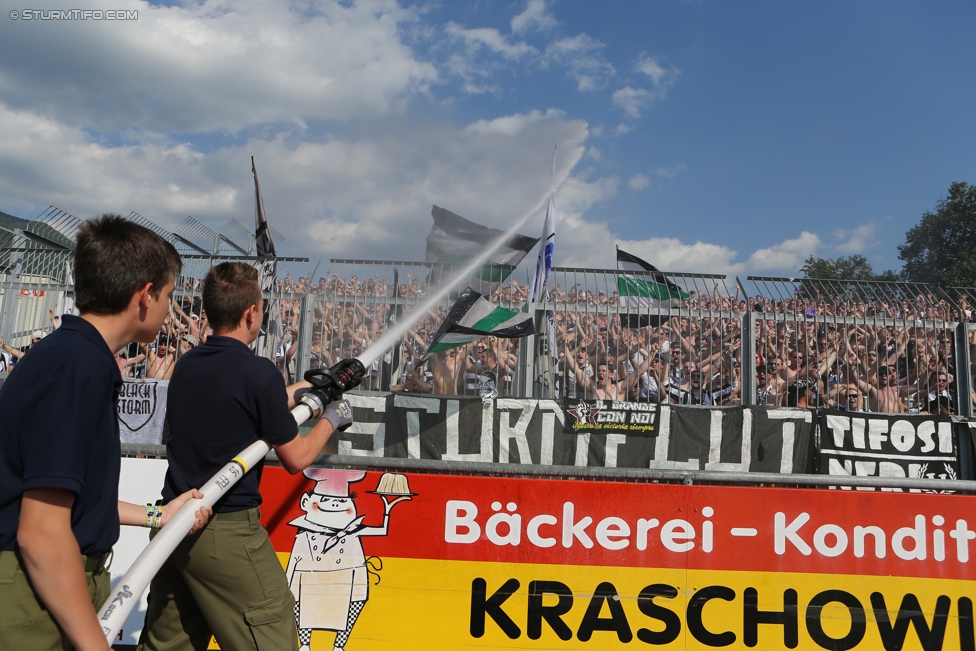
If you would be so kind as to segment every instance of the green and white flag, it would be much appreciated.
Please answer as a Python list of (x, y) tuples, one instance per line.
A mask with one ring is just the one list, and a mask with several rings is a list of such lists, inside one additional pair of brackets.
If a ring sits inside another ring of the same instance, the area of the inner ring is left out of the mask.
[(516, 338), (536, 334), (531, 314), (513, 311), (492, 304), (479, 294), (467, 287), (460, 295), (436, 333), (424, 359), (435, 353), (459, 347), (487, 336), (494, 336), (504, 338)]
[[(617, 281), (620, 307), (636, 309), (643, 311), (660, 308), (665, 309), (679, 306), (681, 300), (689, 298), (689, 294), (685, 293), (673, 282), (649, 263), (617, 248), (617, 269), (628, 273), (618, 274)], [(662, 321), (668, 319), (666, 314), (621, 314), (621, 323), (624, 327), (635, 328), (651, 325), (658, 326)]]
[[(462, 268), (491, 245), (504, 236), (504, 232), (477, 224), (435, 205), (431, 208), (434, 224), (427, 238), (426, 262), (452, 264)], [(512, 271), (535, 245), (539, 239), (515, 234), (507, 239), (494, 253), (484, 266), (469, 279), (459, 280), (482, 295), (489, 296), (510, 275)], [(442, 284), (444, 280), (435, 276), (434, 284)]]

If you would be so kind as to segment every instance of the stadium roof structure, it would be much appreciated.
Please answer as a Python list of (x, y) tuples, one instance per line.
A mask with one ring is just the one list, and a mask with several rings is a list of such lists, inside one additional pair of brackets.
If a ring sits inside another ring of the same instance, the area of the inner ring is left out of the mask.
[[(250, 256), (255, 255), (255, 239), (253, 233), (235, 219), (229, 220), (218, 232), (189, 215), (172, 233), (139, 213), (134, 211), (124, 218), (147, 228), (172, 244), (183, 255), (215, 255)], [(78, 231), (84, 221), (65, 211), (52, 205), (29, 221), (0, 211), (0, 249), (27, 249), (74, 250)], [(286, 238), (272, 228), (272, 236), (277, 243)]]

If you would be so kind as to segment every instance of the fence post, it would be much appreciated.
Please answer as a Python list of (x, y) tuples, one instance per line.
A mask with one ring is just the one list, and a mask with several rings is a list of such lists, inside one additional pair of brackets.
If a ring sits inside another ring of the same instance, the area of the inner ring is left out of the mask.
[(740, 350), (741, 362), (741, 405), (750, 406), (755, 405), (757, 396), (756, 383), (756, 347), (755, 335), (756, 313), (750, 309), (743, 313), (741, 324), (741, 346)]
[(555, 399), (555, 391), (553, 359), (549, 336), (547, 307), (544, 303), (542, 308), (535, 308), (534, 320), (537, 334), (533, 336), (534, 342), (532, 350), (534, 357), (534, 371), (531, 376), (533, 393), (529, 396), (541, 399)]
[(298, 347), (296, 351), (296, 377), (292, 380), (297, 382), (302, 378), (309, 367), (309, 363), (313, 328), (314, 295), (310, 293), (305, 293), (301, 300), (301, 317), (299, 325), (298, 340)]
[(973, 418), (973, 413), (971, 365), (967, 322), (959, 322), (955, 330), (955, 376), (958, 410), (958, 415), (968, 418)]
[[(958, 410), (958, 415), (969, 419), (973, 418), (972, 379), (970, 374), (971, 366), (971, 360), (969, 348), (969, 324), (965, 322), (959, 322), (956, 328), (955, 335), (955, 374)], [(971, 428), (961, 428), (956, 429), (960, 432), (957, 442), (959, 451), (960, 469), (960, 479), (973, 480), (974, 476), (973, 460), (974, 460), (972, 432)]]
[[(527, 335), (520, 346), (519, 362), (520, 384), (524, 396), (528, 398), (536, 397), (535, 374), (535, 360), (537, 344), (538, 339), (537, 335)], [(538, 313), (535, 312), (533, 319), (538, 332)], [(527, 311), (533, 312), (532, 304), (527, 304)]]

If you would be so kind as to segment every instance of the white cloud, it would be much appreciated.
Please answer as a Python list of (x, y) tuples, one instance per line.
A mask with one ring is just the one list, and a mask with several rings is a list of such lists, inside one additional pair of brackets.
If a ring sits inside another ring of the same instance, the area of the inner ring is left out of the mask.
[(550, 108), (544, 113), (534, 110), (526, 114), (516, 114), (497, 118), (490, 120), (480, 120), (465, 127), (466, 132), (481, 134), (499, 134), (511, 136), (519, 134), (526, 126), (545, 120), (559, 119), (565, 116), (565, 111)]
[(878, 241), (876, 237), (877, 223), (873, 221), (866, 224), (860, 225), (851, 230), (839, 229), (834, 231), (835, 241), (840, 242), (833, 247), (836, 253), (849, 255), (854, 254), (862, 254), (868, 249), (878, 245)]
[(528, 0), (525, 10), (511, 19), (511, 29), (513, 33), (521, 34), (533, 28), (541, 30), (547, 29), (555, 26), (557, 22), (554, 16), (546, 10), (546, 5), (545, 0)]
[(581, 170), (577, 170), (560, 188), (558, 192), (558, 203), (560, 214), (576, 214), (581, 215), (597, 204), (607, 201), (615, 197), (621, 180), (615, 176), (604, 177), (591, 181), (587, 180), (593, 173), (592, 168), (586, 168)]
[[(775, 274), (789, 276), (794, 275), (805, 259), (816, 252), (820, 239), (817, 235), (804, 231), (797, 237), (757, 250), (743, 260), (737, 251), (729, 246), (700, 240), (688, 242), (672, 237), (627, 238), (615, 229), (613, 219), (600, 220), (586, 217), (585, 213), (596, 205), (614, 197), (618, 185), (614, 177), (586, 183), (588, 171), (584, 170), (575, 174), (560, 191), (557, 201), (559, 205), (555, 253), (557, 266), (609, 269), (615, 268), (614, 244), (665, 271), (693, 273), (709, 273), (744, 276), (753, 273)], [(563, 194), (571, 194), (574, 200), (564, 199)]]
[[(551, 182), (552, 144), (560, 145), (557, 172), (582, 155), (587, 132), (586, 123), (558, 118), (558, 112), (538, 113), (467, 125), (423, 125), (389, 118), (382, 133), (367, 129), (318, 142), (295, 138), (286, 130), (206, 152), (162, 136), (144, 144), (116, 146), (93, 142), (83, 130), (0, 105), (0, 193), (8, 210), (30, 219), (51, 203), (82, 218), (108, 211), (126, 214), (134, 210), (170, 230), (190, 214), (218, 230), (231, 217), (246, 224), (253, 214), (253, 190), (249, 155), (255, 155), (270, 223), (287, 237), (286, 247), (278, 252), (325, 258), (359, 256), (380, 259), (422, 259), (432, 203), (441, 205), (482, 224), (503, 228), (547, 196)], [(613, 193), (618, 181), (576, 179), (564, 186), (567, 205), (592, 205), (593, 198)], [(541, 225), (542, 213), (538, 224), (530, 223), (523, 232), (534, 232)]]
[(447, 34), (465, 42), (473, 52), (483, 47), (510, 60), (518, 60), (527, 55), (538, 53), (535, 48), (525, 42), (510, 42), (499, 30), (492, 28), (465, 28), (453, 22), (446, 24), (445, 30)]
[(503, 72), (513, 73), (538, 62), (538, 50), (525, 42), (511, 40), (495, 28), (467, 28), (451, 21), (444, 28), (448, 44), (435, 47), (434, 52), (448, 47), (449, 52), (442, 64), (446, 72), (461, 78), (463, 93), (476, 95), (489, 93), (496, 96), (503, 96), (505, 88), (500, 82)]
[(0, 98), (12, 109), (35, 107), (66, 125), (88, 127), (107, 134), (128, 129), (190, 133), (224, 130), (233, 132), (250, 125), (279, 122), (302, 124), (309, 120), (358, 118), (398, 113), (405, 98), (425, 93), (441, 79), (434, 65), (419, 59), (403, 41), (401, 32), (419, 20), (418, 9), (400, 7), (395, 0), (372, 0), (347, 4), (328, 0), (290, 0), (281, 4), (246, 0), (230, 4), (219, 0), (204, 0), (179, 6), (157, 6), (134, 0), (123, 0), (120, 6), (139, 10), (139, 20), (113, 24), (109, 21), (21, 23), (6, 31), (0, 42)]
[[(611, 229), (609, 222), (594, 222), (585, 220), (577, 214), (565, 216), (561, 212), (559, 224), (567, 226), (557, 231), (556, 247), (557, 265), (572, 266), (612, 269), (615, 265), (613, 244), (649, 262), (664, 271), (692, 273), (712, 273), (730, 276), (764, 273), (793, 275), (808, 256), (814, 253), (820, 240), (815, 234), (804, 232), (798, 237), (755, 251), (744, 261), (740, 260), (739, 253), (728, 246), (699, 240), (689, 244), (678, 238), (654, 237), (641, 240), (625, 239)], [(592, 242), (606, 242), (604, 246), (594, 247)]]
[(660, 269), (668, 271), (692, 273), (721, 273), (732, 274), (739, 273), (743, 266), (734, 262), (737, 252), (727, 246), (698, 241), (691, 244), (685, 243), (676, 238), (661, 238), (656, 237), (643, 240), (621, 240), (618, 247), (646, 260)]
[(446, 60), (443, 65), (448, 72), (461, 78), (464, 93), (475, 95), (484, 94), (491, 94), (496, 95), (500, 94), (500, 87), (495, 78), (495, 71), (493, 66), (488, 63), (478, 60), (478, 56), (453, 53)]
[[(230, 217), (247, 224), (254, 210), (249, 155), (256, 156), (270, 222), (289, 239), (280, 253), (324, 257), (421, 258), (434, 202), (480, 223), (503, 228), (545, 196), (551, 182), (552, 145), (558, 142), (560, 167), (582, 155), (589, 133), (624, 134), (630, 125), (592, 127), (556, 108), (534, 109), (454, 125), (448, 120), (414, 122), (406, 108), (415, 97), (428, 95), (449, 75), (461, 76), (464, 93), (503, 93), (499, 69), (522, 70), (561, 66), (580, 92), (604, 88), (616, 74), (603, 43), (585, 34), (551, 40), (541, 52), (517, 36), (555, 24), (544, 2), (530, 0), (512, 22), (512, 36), (491, 28), (468, 29), (454, 22), (419, 36), (414, 31), (423, 9), (401, 7), (393, 0), (292, 0), (280, 5), (254, 0), (207, 0), (175, 6), (151, 6), (135, 0), (120, 0), (139, 10), (140, 21), (123, 25), (19, 24), (0, 40), (0, 192), (7, 208), (29, 218), (51, 203), (82, 217), (105, 212), (137, 211), (170, 230), (190, 214), (218, 229)], [(614, 230), (616, 215), (591, 215), (618, 194), (623, 181), (615, 175), (599, 177), (592, 168), (575, 171), (558, 191), (557, 259), (562, 264), (612, 268), (614, 242), (668, 270), (735, 272), (752, 269), (773, 271), (801, 257), (820, 240), (809, 233), (751, 254), (744, 263), (729, 246), (661, 237), (624, 241)], [(632, 84), (613, 92), (613, 102), (631, 119), (667, 92), (680, 72), (642, 54), (637, 65), (649, 90)], [(631, 190), (647, 187), (652, 177), (671, 178), (687, 168), (680, 164), (640, 174), (626, 181)], [(406, 44), (449, 35), (426, 54), (442, 58), (431, 64)], [(544, 209), (521, 231), (535, 235), (541, 225)], [(587, 161), (600, 161), (601, 151), (590, 145)], [(328, 132), (322, 123), (342, 122), (342, 128)], [(176, 134), (204, 134), (205, 141)]]
[(636, 64), (637, 70), (649, 76), (654, 90), (639, 88), (628, 85), (615, 91), (612, 96), (613, 103), (624, 111), (627, 116), (632, 119), (639, 118), (643, 108), (658, 100), (665, 98), (681, 71), (674, 67), (666, 69), (660, 65), (658, 57), (648, 57), (643, 53)]
[(615, 74), (615, 69), (602, 53), (606, 45), (582, 32), (576, 36), (557, 39), (547, 45), (541, 61), (543, 67), (553, 63), (566, 67), (568, 76), (577, 82), (577, 90), (582, 92), (595, 90), (604, 86), (607, 80)]
[(650, 185), (650, 179), (642, 173), (638, 173), (628, 181), (628, 185), (632, 190), (639, 191), (644, 189)]
[(671, 66), (666, 68), (660, 64), (661, 57), (655, 56), (648, 56), (643, 52), (639, 57), (635, 67), (636, 70), (649, 76), (654, 87), (653, 98), (655, 100), (665, 98), (670, 88), (673, 86), (681, 72), (677, 67)]
[(817, 235), (804, 230), (797, 238), (790, 239), (770, 247), (757, 250), (749, 258), (746, 264), (747, 268), (753, 271), (780, 270), (797, 270), (809, 256), (814, 255), (821, 241)]
[(149, 142), (138, 145), (110, 147), (93, 142), (79, 129), (24, 111), (13, 111), (0, 104), (0, 141), (5, 145), (0, 151), (0, 195), (13, 205), (33, 209), (53, 204), (81, 217), (109, 211), (126, 214), (132, 210), (166, 215), (169, 222), (180, 221), (189, 213), (235, 215), (234, 209), (242, 199), (238, 187), (227, 184), (208, 156), (184, 144)]
[[(207, 152), (159, 136), (139, 145), (113, 146), (92, 142), (83, 130), (0, 105), (0, 193), (13, 213), (29, 218), (51, 203), (82, 218), (108, 211), (126, 213), (135, 210), (170, 230), (190, 214), (217, 229), (231, 217), (246, 224), (253, 213), (253, 189), (248, 156), (255, 154), (271, 224), (288, 238), (280, 253), (322, 257), (367, 257), (377, 259), (420, 259), (430, 224), (430, 206), (435, 203), (483, 224), (504, 229), (548, 193), (553, 142), (559, 143), (559, 169), (582, 154), (587, 134), (586, 124), (541, 113), (510, 116), (465, 126), (405, 124), (380, 135), (370, 133), (297, 144), (284, 132)], [(614, 215), (597, 218), (591, 214), (616, 196), (622, 182), (617, 176), (597, 177), (592, 167), (576, 170), (558, 190), (557, 265), (613, 268), (613, 243), (667, 271), (739, 274), (758, 272), (791, 276), (820, 243), (820, 237), (808, 232), (749, 254), (745, 261), (728, 245), (666, 237), (625, 238), (615, 228)], [(533, 236), (541, 225), (544, 207), (520, 231)]]
[(636, 118), (640, 117), (640, 109), (649, 102), (651, 98), (651, 94), (645, 89), (635, 89), (628, 85), (614, 92), (612, 97), (613, 103), (622, 109), (629, 118)]
[(685, 163), (680, 163), (673, 166), (661, 166), (655, 169), (653, 173), (656, 176), (670, 180), (674, 178), (678, 174), (682, 172), (687, 171), (688, 167)]

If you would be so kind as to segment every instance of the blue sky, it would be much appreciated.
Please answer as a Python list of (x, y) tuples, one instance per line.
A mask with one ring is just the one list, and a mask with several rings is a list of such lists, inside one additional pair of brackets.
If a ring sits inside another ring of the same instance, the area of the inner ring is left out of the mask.
[[(554, 144), (559, 146), (558, 166), (570, 175), (558, 192), (556, 264), (612, 268), (615, 243), (666, 270), (792, 276), (807, 256), (865, 255), (877, 269), (900, 268), (896, 245), (954, 181), (976, 182), (976, 47), (971, 32), (976, 10), (974, 3), (631, 1), (604, 3), (540, 0), (410, 3), (391, 0), (272, 2), (250, 0), (152, 3), (124, 0), (100, 8), (137, 9), (138, 21), (23, 21), (7, 17), (24, 3), (2, 0), (0, 18), (0, 210), (30, 219), (51, 203), (81, 217), (106, 211), (140, 213), (170, 229), (190, 214), (218, 229), (232, 217), (248, 225), (254, 217), (249, 155), (256, 155), (270, 221), (287, 237), (281, 252), (305, 257), (421, 258), (433, 203), (492, 226), (504, 228), (545, 196)], [(522, 231), (537, 237), (544, 206)], [(76, 8), (78, 3), (47, 2), (44, 8)]]

